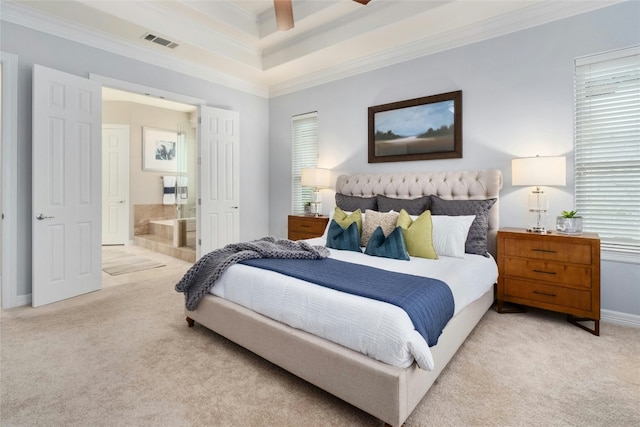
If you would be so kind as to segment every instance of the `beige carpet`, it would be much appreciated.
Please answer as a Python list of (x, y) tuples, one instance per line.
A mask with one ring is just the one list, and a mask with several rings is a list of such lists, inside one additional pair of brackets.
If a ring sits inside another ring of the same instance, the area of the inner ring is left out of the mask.
[[(188, 328), (183, 315), (183, 297), (172, 289), (189, 264), (177, 261), (152, 278), (149, 271), (141, 273), (140, 280), (35, 309), (26, 307), (3, 311), (0, 323), (0, 426), (380, 426), (381, 422), (286, 372), (200, 326)], [(561, 315), (538, 311), (521, 314), (499, 314), (489, 311), (407, 422), (405, 426), (639, 426), (640, 422), (640, 330), (606, 323), (601, 325), (602, 337), (595, 337), (567, 323)]]
[(165, 266), (165, 264), (152, 259), (135, 255), (127, 251), (126, 247), (121, 250), (118, 246), (113, 248), (103, 250), (102, 270), (108, 274), (114, 276), (152, 269)]

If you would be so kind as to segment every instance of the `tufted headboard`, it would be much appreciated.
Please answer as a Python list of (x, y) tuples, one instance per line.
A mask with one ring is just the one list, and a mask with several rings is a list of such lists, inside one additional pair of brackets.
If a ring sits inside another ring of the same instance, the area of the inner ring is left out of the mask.
[[(385, 174), (367, 174), (341, 175), (337, 178), (336, 192), (349, 196), (371, 197), (380, 194), (389, 197), (410, 199), (428, 195), (435, 195), (443, 199), (452, 200), (477, 200), (499, 198), (499, 193), (503, 186), (502, 171), (495, 169), (487, 170), (443, 172), (393, 173)], [(499, 227), (499, 200), (493, 206), (489, 211), (488, 244), (489, 252), (495, 256), (496, 234)]]

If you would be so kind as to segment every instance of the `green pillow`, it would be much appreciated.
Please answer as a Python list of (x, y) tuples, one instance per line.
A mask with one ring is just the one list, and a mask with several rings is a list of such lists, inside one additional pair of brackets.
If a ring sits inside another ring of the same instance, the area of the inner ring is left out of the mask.
[(356, 222), (352, 222), (347, 228), (344, 228), (334, 220), (332, 220), (329, 226), (327, 236), (326, 247), (335, 249), (361, 252), (360, 245), (360, 236), (359, 236)]
[(409, 255), (406, 248), (401, 227), (396, 227), (386, 238), (381, 226), (378, 226), (372, 234), (365, 249), (365, 254), (402, 260), (410, 260)]
[(334, 213), (333, 219), (341, 226), (346, 229), (354, 221), (357, 225), (358, 235), (361, 236), (362, 232), (362, 214), (360, 208), (347, 215), (343, 210), (336, 206)]
[(397, 220), (397, 225), (402, 228), (402, 232), (408, 253), (412, 256), (430, 259), (439, 259), (433, 246), (432, 231), (432, 222), (430, 210), (424, 211), (414, 222), (406, 210), (402, 209)]

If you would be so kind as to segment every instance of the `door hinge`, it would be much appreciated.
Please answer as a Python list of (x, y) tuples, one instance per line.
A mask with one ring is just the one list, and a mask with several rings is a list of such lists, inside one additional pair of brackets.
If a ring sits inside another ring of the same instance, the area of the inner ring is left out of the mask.
[(198, 157), (197, 161), (198, 165), (201, 165), (201, 157)]
[(202, 117), (198, 117), (198, 124), (201, 124), (202, 122)]
[(201, 198), (198, 198), (197, 202), (199, 206), (200, 204), (201, 206)]
[(198, 239), (198, 245), (201, 246), (202, 244), (201, 239)]

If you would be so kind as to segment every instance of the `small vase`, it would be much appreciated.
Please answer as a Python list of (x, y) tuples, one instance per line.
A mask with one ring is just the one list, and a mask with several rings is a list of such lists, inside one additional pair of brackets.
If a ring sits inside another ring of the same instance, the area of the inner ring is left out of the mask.
[(556, 232), (563, 234), (582, 234), (582, 217), (568, 218), (558, 216), (556, 222)]

